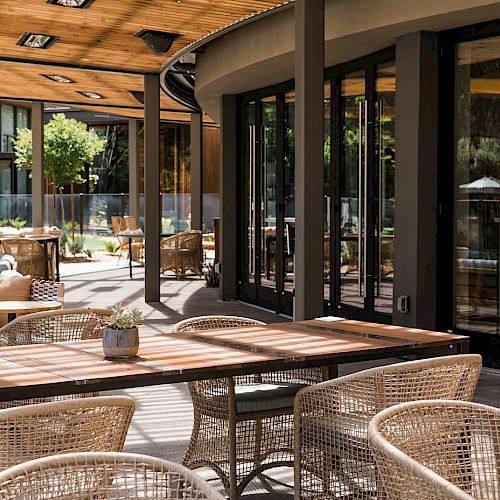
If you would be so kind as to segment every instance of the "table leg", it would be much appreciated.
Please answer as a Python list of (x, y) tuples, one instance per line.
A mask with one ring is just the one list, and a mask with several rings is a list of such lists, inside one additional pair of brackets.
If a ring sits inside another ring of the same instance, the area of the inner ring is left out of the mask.
[(47, 280), (49, 279), (49, 264), (48, 257), (49, 259), (48, 252), (48, 242), (49, 241), (46, 240), (42, 241), (44, 250), (44, 279)]
[(323, 381), (325, 381), (338, 378), (338, 365), (334, 364), (336, 365), (331, 365), (323, 367), (322, 368), (322, 375)]
[(130, 237), (128, 238), (129, 248), (129, 271), (130, 277), (132, 280), (132, 238)]
[(8, 323), (9, 323), (15, 319), (16, 317), (16, 313), (8, 313), (7, 315), (7, 319)]
[(60, 239), (56, 238), (55, 243), (55, 250), (56, 270), (56, 281), (60, 281), (59, 262), (59, 240)]

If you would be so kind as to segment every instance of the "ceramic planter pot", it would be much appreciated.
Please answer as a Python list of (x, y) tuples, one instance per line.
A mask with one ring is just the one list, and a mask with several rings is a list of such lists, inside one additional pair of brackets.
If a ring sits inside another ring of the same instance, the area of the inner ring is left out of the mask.
[(139, 346), (139, 339), (138, 328), (136, 327), (128, 329), (116, 330), (107, 327), (103, 329), (103, 351), (106, 358), (129, 358), (137, 355)]

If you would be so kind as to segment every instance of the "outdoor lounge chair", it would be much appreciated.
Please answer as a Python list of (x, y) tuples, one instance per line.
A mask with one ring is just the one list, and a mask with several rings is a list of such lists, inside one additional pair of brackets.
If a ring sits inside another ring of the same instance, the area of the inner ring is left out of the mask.
[(377, 466), (379, 480), (384, 500), (435, 500), (498, 499), (500, 495), (500, 409), (476, 403), (457, 401), (436, 401), (428, 400), (400, 404), (383, 411), (374, 417), (368, 428), (368, 438)]
[(362, 371), (301, 390), (295, 400), (295, 499), (332, 499), (342, 497), (353, 499), (376, 498), (377, 492), (375, 464), (367, 441), (367, 431), (370, 420), (376, 413), (397, 403), (420, 399), (447, 399), (470, 400), (473, 395), (481, 369), (481, 357), (477, 355), (457, 355), (395, 364)]
[(65, 453), (89, 451), (122, 451), (124, 443), (135, 408), (134, 400), (127, 396), (107, 396), (50, 402), (0, 410), (0, 440), (3, 444), (0, 448), (0, 471), (14, 465), (41, 457)]
[(161, 242), (160, 257), (160, 267), (162, 274), (169, 270), (174, 271), (179, 279), (184, 277), (187, 271), (191, 271), (199, 277), (202, 273), (202, 265), (201, 261), (202, 253), (202, 232), (198, 230), (189, 230), (169, 237), (163, 238)]
[[(124, 252), (129, 253), (129, 238), (124, 236), (119, 236), (120, 233), (137, 231), (139, 227), (131, 227), (133, 225), (132, 217), (127, 217), (127, 218), (119, 216), (111, 216), (113, 232), (120, 245), (120, 249), (119, 260), (120, 260)], [(144, 242), (143, 238), (132, 238), (132, 260), (139, 260), (142, 255), (144, 247)]]
[(57, 499), (87, 500), (93, 498), (139, 499), (170, 500), (188, 499), (225, 500), (220, 494), (204, 480), (194, 473), (181, 465), (157, 458), (138, 454), (107, 452), (109, 453), (73, 453), (42, 458), (18, 465), (0, 473), (0, 499), (11, 500), (22, 498), (26, 500)]
[[(293, 462), (293, 399), (299, 389), (321, 381), (321, 368), (304, 369), (192, 382), (188, 384), (194, 406), (194, 424), (191, 438), (182, 463), (191, 469), (206, 466), (212, 468), (221, 479), (231, 499), (236, 499), (255, 476), (266, 469), (286, 465), (291, 466)], [(194, 332), (211, 329), (259, 326), (265, 324), (256, 320), (231, 316), (202, 316), (181, 321), (174, 326), (174, 332)]]
[[(43, 245), (33, 240), (26, 238), (10, 238), (2, 240), (2, 245), (5, 252), (13, 257), (17, 263), (16, 270), (23, 275), (30, 275), (33, 277), (43, 278), (45, 274), (45, 254)], [(52, 277), (54, 276), (54, 266), (50, 264), (53, 262), (50, 254), (49, 256), (49, 271)]]

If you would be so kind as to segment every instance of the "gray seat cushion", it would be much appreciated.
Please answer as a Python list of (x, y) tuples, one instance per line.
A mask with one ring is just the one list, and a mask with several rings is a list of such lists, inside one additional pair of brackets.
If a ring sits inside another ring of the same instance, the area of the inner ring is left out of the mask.
[(309, 386), (306, 384), (284, 382), (280, 383), (260, 383), (235, 385), (236, 411), (238, 414), (280, 409), (293, 407), (294, 399), (297, 392), (301, 389)]

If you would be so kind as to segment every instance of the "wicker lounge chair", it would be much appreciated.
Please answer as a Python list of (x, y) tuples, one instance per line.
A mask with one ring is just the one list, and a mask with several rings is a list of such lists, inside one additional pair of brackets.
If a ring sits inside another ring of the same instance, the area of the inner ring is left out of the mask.
[(375, 466), (367, 441), (367, 430), (370, 419), (382, 409), (401, 402), (427, 398), (468, 400), (472, 398), (481, 368), (481, 357), (477, 355), (458, 355), (401, 363), (370, 369), (323, 383), (301, 390), (297, 395), (295, 402), (295, 499), (330, 499), (342, 497), (353, 499), (363, 499), (377, 497)]
[(127, 432), (135, 409), (134, 400), (127, 396), (106, 396), (44, 403), (0, 410), (0, 440), (3, 444), (0, 448), (0, 471), (14, 465), (41, 457), (64, 453), (88, 451), (122, 451)]
[[(194, 424), (191, 438), (182, 463), (192, 469), (204, 466), (210, 467), (219, 475), (231, 499), (236, 499), (254, 476), (267, 469), (284, 465), (291, 466), (293, 462), (293, 398), (299, 389), (321, 381), (321, 370), (314, 368), (261, 374), (192, 382), (188, 384), (194, 406)], [(175, 332), (191, 332), (219, 328), (259, 326), (265, 323), (251, 319), (229, 316), (203, 316), (182, 321), (173, 326)]]
[[(21, 274), (39, 278), (43, 278), (45, 274), (45, 254), (43, 245), (33, 240), (26, 238), (11, 238), (2, 240), (2, 245), (6, 253), (13, 256), (17, 264), (15, 269)], [(51, 255), (49, 255), (49, 271), (53, 274), (53, 267), (51, 264), (52, 260)]]
[(178, 464), (149, 456), (125, 453), (73, 453), (42, 458), (18, 465), (0, 473), (0, 499), (5, 500), (12, 500), (21, 498), (25, 500), (41, 500), (58, 499), (87, 500), (91, 498), (142, 499), (168, 500), (191, 499), (224, 500), (208, 483), (191, 471)]
[(368, 429), (368, 438), (377, 466), (379, 481), (386, 500), (455, 500), (478, 499), (487, 500), (500, 498), (500, 409), (475, 403), (456, 401), (419, 401), (396, 405), (378, 414), (371, 422)]
[(201, 262), (202, 252), (202, 233), (198, 230), (190, 230), (162, 239), (160, 253), (160, 267), (162, 274), (170, 270), (176, 273), (177, 278), (183, 278), (187, 271), (191, 271), (200, 277), (202, 273), (202, 266)]

